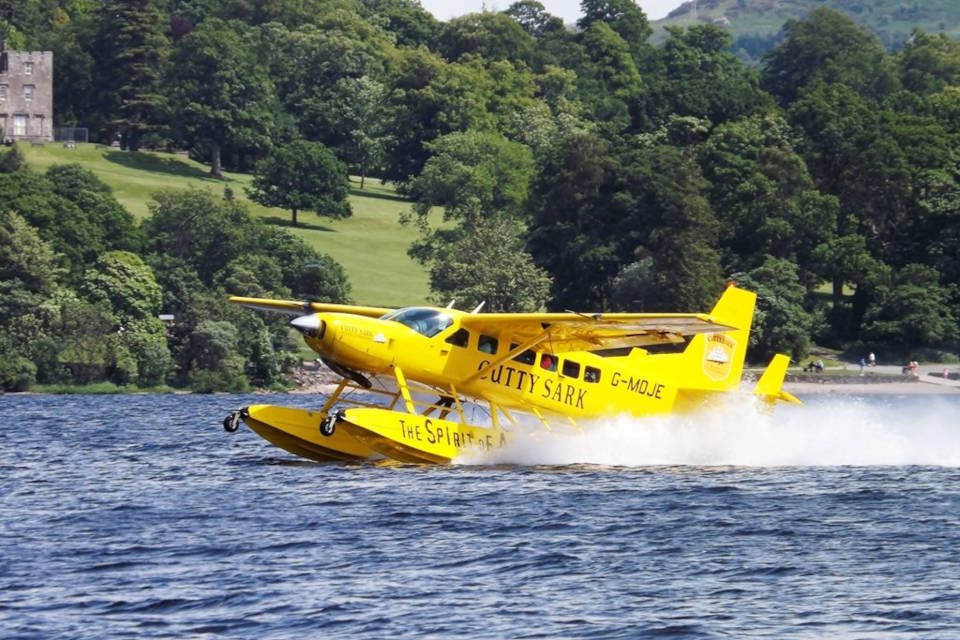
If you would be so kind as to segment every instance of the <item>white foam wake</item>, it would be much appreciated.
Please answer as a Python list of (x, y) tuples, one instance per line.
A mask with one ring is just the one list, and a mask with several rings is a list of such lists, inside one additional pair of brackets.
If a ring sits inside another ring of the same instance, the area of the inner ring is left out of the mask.
[(498, 464), (553, 465), (586, 464), (625, 466), (678, 465), (711, 466), (846, 466), (926, 465), (960, 467), (960, 401), (934, 396), (900, 399), (886, 397), (825, 399), (801, 406), (780, 406), (771, 413), (759, 411), (752, 398), (738, 397), (712, 411), (695, 414), (640, 418), (620, 417), (581, 425), (582, 430), (548, 431), (533, 429), (512, 434), (511, 441), (502, 449), (486, 452), (469, 452), (456, 461), (462, 464)]

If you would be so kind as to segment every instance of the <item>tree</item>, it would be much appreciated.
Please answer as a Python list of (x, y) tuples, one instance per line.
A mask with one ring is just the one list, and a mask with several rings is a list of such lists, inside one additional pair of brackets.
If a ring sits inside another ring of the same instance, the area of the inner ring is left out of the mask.
[(113, 251), (105, 254), (86, 272), (81, 290), (86, 300), (100, 309), (109, 309), (115, 326), (110, 328), (109, 344), (112, 348), (109, 359), (108, 375), (116, 382), (123, 384), (134, 382), (142, 386), (150, 386), (162, 383), (171, 369), (172, 361), (165, 335), (165, 327), (157, 317), (162, 305), (162, 291), (154, 276), (152, 269), (136, 254), (122, 251)]
[(20, 392), (28, 390), (36, 380), (37, 367), (32, 361), (20, 354), (10, 339), (4, 332), (0, 332), (0, 391), (11, 392)]
[(646, 14), (639, 8), (633, 0), (581, 0), (581, 7), (584, 15), (578, 22), (578, 26), (585, 31), (598, 23), (604, 23), (614, 30), (628, 46), (636, 62), (640, 63), (646, 51), (647, 40), (652, 33)]
[(901, 52), (897, 55), (902, 82), (905, 89), (915, 93), (930, 94), (942, 91), (947, 87), (960, 85), (960, 42), (944, 34), (927, 34), (917, 28), (913, 33)]
[(271, 255), (244, 253), (237, 256), (217, 272), (215, 279), (217, 285), (230, 295), (267, 298), (289, 295), (289, 291), (283, 284), (282, 270), (278, 260)]
[(73, 190), (60, 181), (65, 175), (52, 167), (49, 171), (54, 180), (29, 170), (10, 174), (0, 174), (0, 209), (17, 212), (25, 218), (57, 252), (65, 257), (72, 276), (80, 276), (85, 266), (94, 262), (99, 255), (114, 248), (133, 249), (139, 247), (139, 238), (131, 216), (110, 195), (84, 188)]
[(734, 276), (739, 285), (756, 292), (758, 296), (755, 317), (750, 338), (751, 356), (753, 360), (768, 362), (774, 354), (787, 352), (795, 361), (805, 357), (809, 349), (813, 318), (803, 307), (806, 289), (800, 279), (796, 265), (788, 260), (768, 256), (760, 265), (745, 273), (739, 273)]
[(542, 3), (535, 0), (520, 0), (511, 4), (503, 13), (516, 20), (525, 31), (536, 39), (550, 33), (564, 30), (564, 25), (562, 19), (548, 13)]
[[(123, 362), (123, 354), (119, 352), (119, 326), (116, 319), (107, 307), (80, 299), (70, 292), (58, 299), (56, 323), (52, 328), (57, 340), (57, 350), (55, 358), (59, 371), (47, 372), (45, 382), (71, 381), (78, 384), (86, 384), (112, 377), (119, 383), (128, 383), (129, 373), (135, 365)], [(117, 381), (115, 374), (119, 359), (123, 372)]]
[(134, 252), (139, 252), (143, 244), (143, 239), (133, 216), (113, 195), (111, 188), (91, 171), (76, 164), (52, 165), (45, 173), (47, 180), (51, 183), (53, 192), (65, 199), (75, 203), (85, 214), (90, 223), (98, 229), (98, 234), (103, 237), (104, 246), (108, 248)]
[(592, 112), (593, 119), (613, 135), (618, 134), (629, 126), (631, 121), (630, 108), (641, 94), (643, 87), (642, 79), (627, 42), (607, 22), (595, 21), (580, 35), (580, 40), (588, 56), (577, 69), (579, 93)]
[(506, 216), (494, 215), (484, 219), (469, 231), (462, 227), (443, 233), (443, 241), (429, 262), (430, 285), (433, 302), (443, 304), (455, 299), (462, 308), (472, 308), (481, 303), (485, 303), (485, 310), (493, 312), (531, 312), (541, 310), (547, 301), (550, 287), (550, 278), (543, 270), (536, 266), (521, 240), (524, 230), (523, 224)]
[(191, 146), (205, 145), (210, 151), (212, 176), (222, 178), (222, 151), (225, 145), (255, 149), (267, 146), (273, 130), (277, 111), (273, 85), (264, 67), (256, 61), (254, 47), (248, 46), (253, 34), (241, 23), (207, 19), (195, 30), (182, 39), (171, 57), (168, 76), (170, 119), (172, 127), (182, 141)]
[(244, 373), (244, 359), (239, 353), (238, 333), (236, 327), (231, 323), (223, 321), (205, 321), (198, 324), (190, 336), (191, 352), (190, 381), (195, 390), (200, 392), (227, 391), (241, 392), (250, 389)]
[[(252, 219), (241, 203), (219, 199), (204, 190), (158, 192), (150, 217), (144, 221), (144, 231), (150, 239), (147, 258), (162, 289), (164, 312), (175, 314), (176, 321), (168, 330), (168, 340), (175, 365), (176, 381), (200, 389), (242, 388), (245, 374), (267, 385), (274, 381), (280, 369), (296, 359), (297, 345), (289, 343), (288, 328), (282, 318), (265, 322), (226, 303), (227, 293), (287, 298), (293, 293), (333, 302), (349, 302), (349, 285), (341, 266), (327, 256), (323, 256), (286, 231)], [(226, 320), (237, 329), (232, 338), (217, 324)], [(235, 347), (238, 361), (228, 359), (228, 350)], [(211, 349), (221, 357), (208, 356)]]
[(27, 169), (26, 159), (19, 145), (15, 144), (5, 151), (0, 149), (0, 173), (13, 173)]
[(60, 265), (60, 258), (53, 249), (23, 217), (15, 213), (0, 209), (0, 363), (0, 390), (23, 390), (35, 381), (36, 377), (46, 375), (49, 371), (41, 371), (35, 363), (49, 360), (41, 356), (53, 343), (51, 323), (55, 314), (50, 307), (50, 302), (59, 289), (59, 279), (66, 273)]
[(161, 309), (162, 293), (152, 271), (137, 254), (123, 251), (112, 251), (101, 256), (93, 267), (87, 270), (82, 288), (86, 298), (92, 302), (110, 308), (121, 323), (136, 320), (155, 318)]
[(553, 279), (551, 307), (567, 309), (601, 309), (607, 307), (609, 287), (624, 261), (632, 258), (631, 251), (638, 241), (637, 235), (625, 227), (636, 208), (627, 180), (631, 175), (607, 142), (595, 134), (575, 134), (563, 142), (558, 152), (545, 162), (533, 184), (530, 209), (534, 217), (527, 243), (536, 263), (547, 271)]
[(818, 80), (807, 87), (788, 109), (788, 121), (796, 128), (805, 133), (801, 148), (810, 172), (821, 191), (837, 196), (841, 203), (841, 214), (838, 218), (838, 234), (845, 235), (856, 227), (856, 204), (846, 196), (846, 188), (856, 176), (858, 159), (863, 150), (861, 146), (877, 123), (877, 107), (869, 100), (865, 99), (849, 87), (838, 83), (829, 84)]
[(957, 317), (952, 311), (950, 288), (940, 283), (940, 274), (933, 268), (918, 264), (908, 264), (898, 271), (886, 271), (887, 276), (871, 287), (870, 296), (871, 300), (864, 317), (863, 334), (864, 340), (897, 345), (905, 349), (920, 347), (941, 346), (955, 340), (958, 334)]
[(468, 14), (451, 20), (446, 23), (440, 37), (439, 49), (449, 61), (456, 61), (468, 55), (480, 56), (488, 61), (503, 60), (530, 65), (534, 56), (535, 42), (532, 36), (524, 30), (518, 22), (507, 15), (500, 13), (483, 12)]
[(499, 134), (475, 131), (468, 131), (448, 134), (429, 144), (428, 148), (433, 154), (418, 177), (411, 182), (410, 190), (416, 201), (413, 209), (423, 220), (433, 205), (444, 207), (444, 218), (462, 223), (469, 227), (475, 226), (483, 216), (495, 213), (518, 215), (526, 200), (534, 168), (531, 152), (524, 145), (508, 140)]
[(692, 153), (686, 150), (663, 145), (641, 149), (630, 170), (643, 176), (643, 184), (637, 189), (642, 205), (631, 221), (632, 230), (636, 231), (638, 226), (645, 226), (646, 237), (641, 239), (634, 254), (652, 257), (652, 274), (654, 284), (649, 311), (709, 308), (724, 283), (718, 248), (719, 225), (705, 193), (707, 185)]
[(408, 47), (415, 48), (422, 45), (429, 48), (433, 46), (441, 29), (441, 24), (430, 12), (423, 8), (417, 0), (362, 0), (363, 4), (375, 15), (386, 20), (385, 29), (396, 35), (398, 45)]
[(745, 271), (759, 267), (770, 256), (787, 259), (800, 266), (801, 279), (807, 287), (818, 284), (825, 275), (820, 261), (813, 258), (812, 251), (835, 236), (838, 205), (835, 197), (823, 194), (817, 190), (802, 158), (793, 147), (794, 135), (783, 120), (774, 116), (753, 117), (723, 124), (715, 128), (710, 137), (700, 148), (700, 162), (705, 176), (711, 183), (709, 197), (720, 222), (720, 246), (723, 252), (723, 264), (727, 271)]
[(102, 5), (98, 19), (99, 31), (95, 51), (97, 80), (96, 85), (100, 93), (101, 117), (105, 118), (110, 129), (120, 133), (122, 147), (135, 152), (139, 149), (144, 135), (157, 129), (158, 114), (161, 110), (163, 100), (161, 88), (162, 70), (170, 49), (170, 43), (166, 35), (168, 21), (153, 0), (111, 0)]
[(256, 238), (252, 237), (251, 228), (254, 224), (245, 208), (239, 203), (217, 199), (207, 191), (194, 189), (184, 191), (168, 190), (153, 195), (155, 202), (149, 206), (151, 214), (142, 224), (145, 235), (149, 238), (147, 253), (167, 256), (182, 259), (206, 287), (212, 285), (216, 273), (240, 253), (256, 251)]
[(390, 137), (386, 110), (387, 92), (385, 85), (366, 76), (356, 78), (344, 78), (337, 82), (334, 93), (338, 96), (330, 120), (334, 128), (342, 132), (346, 140), (342, 154), (360, 170), (360, 190), (364, 189), (366, 176), (369, 169), (381, 167), (386, 147)]
[(759, 87), (759, 77), (755, 70), (747, 68), (730, 50), (730, 34), (716, 25), (697, 25), (687, 29), (669, 28), (670, 37), (664, 45), (651, 55), (651, 73), (644, 75), (649, 89), (641, 97), (643, 116), (642, 126), (658, 125), (675, 116), (691, 116), (705, 119), (715, 125), (753, 114), (769, 112), (773, 104), (770, 96)]
[(506, 61), (496, 61), (489, 66), (497, 71), (489, 71), (483, 58), (469, 58), (461, 63), (448, 63), (426, 50), (403, 51), (399, 60), (391, 91), (388, 112), (392, 114), (390, 129), (393, 133), (387, 156), (387, 176), (403, 183), (420, 173), (429, 156), (428, 143), (446, 134), (458, 131), (497, 129), (498, 122), (515, 118), (519, 86), (528, 88), (531, 97), (535, 88), (532, 76), (518, 72), (508, 73), (514, 66)]
[(845, 85), (862, 95), (877, 99), (896, 87), (896, 79), (891, 65), (886, 62), (882, 44), (867, 28), (859, 25), (843, 13), (824, 7), (817, 7), (803, 20), (789, 19), (784, 26), (785, 37), (781, 44), (764, 56), (763, 86), (778, 99), (781, 105), (788, 105), (794, 101), (803, 89), (817, 80)]
[[(335, 302), (348, 301), (349, 286), (341, 266), (327, 256), (320, 255), (303, 241), (285, 230), (270, 226), (252, 218), (242, 203), (217, 199), (205, 190), (161, 191), (154, 196), (156, 202), (151, 207), (151, 216), (143, 222), (144, 230), (149, 239), (148, 257), (167, 296), (165, 308), (181, 310), (204, 303), (191, 304), (194, 289), (202, 291), (231, 276), (229, 265), (241, 255), (261, 255), (275, 260), (280, 266), (283, 286), (296, 290), (294, 284), (305, 280), (318, 286), (314, 289), (300, 290), (305, 294), (313, 294)], [(323, 287), (316, 279), (303, 275), (314, 264), (321, 264), (324, 269)], [(259, 275), (257, 281), (260, 286), (271, 287), (271, 282), (260, 280)]]
[[(410, 185), (416, 201), (413, 208), (421, 228), (421, 237), (409, 250), (410, 255), (430, 267), (431, 287), (438, 300), (455, 295), (473, 301), (486, 300), (500, 310), (530, 309), (539, 307), (545, 298), (549, 280), (542, 271), (534, 266), (520, 239), (525, 230), (522, 214), (533, 172), (533, 161), (529, 148), (492, 133), (469, 131), (449, 134), (428, 145), (434, 154), (427, 162), (422, 173)], [(444, 220), (454, 224), (431, 229), (427, 223), (427, 215), (433, 206), (444, 206)]]
[[(372, 88), (378, 88), (386, 66), (394, 51), (394, 47), (385, 34), (366, 22), (349, 20), (332, 24), (328, 28), (307, 24), (291, 31), (274, 22), (260, 27), (259, 59), (263, 61), (275, 83), (277, 95), (294, 128), (290, 137), (300, 137), (319, 142), (343, 152), (341, 157), (346, 157), (347, 147), (352, 140), (354, 131), (361, 125), (365, 131), (377, 130), (384, 116), (379, 114), (384, 95), (364, 95)], [(360, 115), (380, 115), (379, 120), (359, 123), (344, 117), (357, 110), (354, 102), (358, 96), (364, 98), (363, 107), (371, 112)]]
[(257, 164), (255, 174), (248, 193), (253, 200), (266, 206), (277, 206), (292, 211), (292, 224), (296, 227), (298, 209), (311, 210), (322, 216), (334, 218), (344, 218), (352, 215), (348, 200), (349, 190), (349, 178), (345, 167), (328, 148), (321, 144), (302, 140), (298, 140), (277, 148)]

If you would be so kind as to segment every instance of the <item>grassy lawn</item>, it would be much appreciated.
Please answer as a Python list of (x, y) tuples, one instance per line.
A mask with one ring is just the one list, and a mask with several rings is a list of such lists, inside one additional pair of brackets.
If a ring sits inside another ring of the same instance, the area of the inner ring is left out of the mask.
[(115, 197), (138, 219), (147, 216), (152, 194), (161, 189), (202, 188), (220, 195), (228, 185), (237, 198), (247, 204), (252, 214), (272, 224), (283, 225), (320, 252), (328, 254), (344, 266), (353, 289), (353, 298), (358, 303), (382, 306), (399, 306), (424, 303), (429, 292), (427, 275), (423, 269), (406, 255), (406, 250), (416, 237), (415, 229), (398, 224), (398, 214), (411, 206), (390, 188), (368, 178), (363, 190), (359, 190), (359, 181), (353, 181), (350, 198), (354, 216), (344, 220), (330, 220), (309, 212), (298, 212), (299, 227), (290, 227), (290, 213), (281, 209), (264, 207), (247, 199), (244, 188), (251, 180), (248, 174), (225, 173), (225, 180), (212, 179), (207, 175), (208, 167), (179, 154), (145, 152), (129, 153), (95, 144), (78, 144), (75, 149), (67, 149), (58, 143), (37, 146), (21, 145), (29, 164), (39, 171), (55, 164), (76, 163), (92, 171), (112, 189)]

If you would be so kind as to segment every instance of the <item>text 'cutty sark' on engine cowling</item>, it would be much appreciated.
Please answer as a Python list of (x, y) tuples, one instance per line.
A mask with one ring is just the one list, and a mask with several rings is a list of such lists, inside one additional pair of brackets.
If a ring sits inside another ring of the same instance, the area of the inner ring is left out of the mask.
[[(483, 313), (431, 307), (389, 308), (235, 297), (231, 301), (248, 307), (294, 315), (291, 325), (342, 380), (316, 411), (265, 405), (246, 406), (225, 418), (224, 427), (234, 432), (241, 420), (267, 440), (295, 454), (317, 460), (362, 460), (383, 457), (409, 462), (449, 462), (465, 449), (494, 449), (509, 441), (511, 431), (522, 428), (552, 428), (594, 418), (624, 414), (638, 416), (703, 409), (713, 397), (739, 390), (756, 294), (730, 285), (709, 313)], [(767, 401), (798, 402), (781, 388), (789, 359), (780, 354), (774, 358), (753, 391)]]

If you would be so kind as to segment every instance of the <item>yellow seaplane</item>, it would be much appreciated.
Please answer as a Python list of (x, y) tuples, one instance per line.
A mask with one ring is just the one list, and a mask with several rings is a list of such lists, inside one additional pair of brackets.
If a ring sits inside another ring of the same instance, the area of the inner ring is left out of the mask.
[[(295, 315), (290, 323), (339, 379), (320, 408), (310, 410), (270, 405), (252, 405), (236, 410), (224, 419), (224, 429), (234, 433), (242, 422), (265, 439), (290, 452), (316, 461), (388, 459), (417, 463), (448, 463), (467, 449), (490, 449), (505, 445), (517, 429), (573, 427), (591, 419), (621, 415), (639, 416), (705, 409), (713, 399), (739, 390), (756, 294), (730, 285), (709, 313), (483, 313), (431, 307), (386, 308), (311, 302), (231, 297), (231, 302), (252, 308)], [(789, 361), (786, 355), (775, 356), (752, 391), (768, 402), (800, 402), (781, 388)]]

